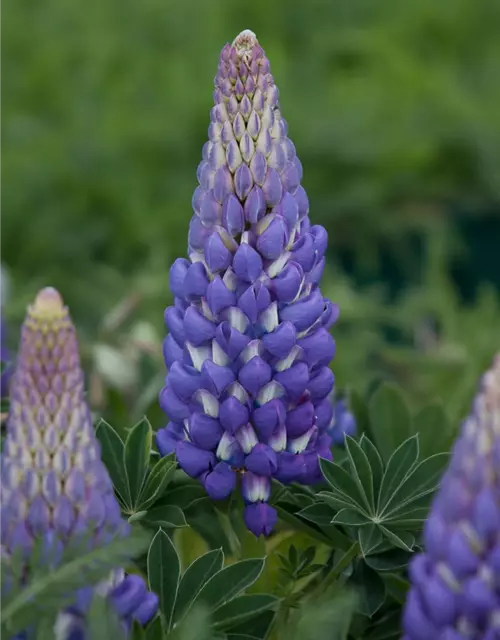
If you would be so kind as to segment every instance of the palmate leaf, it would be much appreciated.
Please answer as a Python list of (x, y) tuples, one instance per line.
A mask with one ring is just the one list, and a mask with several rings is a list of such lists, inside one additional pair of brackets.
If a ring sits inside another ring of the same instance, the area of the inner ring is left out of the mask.
[(379, 547), (383, 540), (383, 533), (377, 525), (372, 523), (367, 526), (360, 527), (358, 531), (358, 539), (362, 555), (365, 558), (373, 553)]
[(150, 469), (150, 464), (152, 449), (152, 429), (148, 420), (144, 418), (129, 430), (125, 442), (111, 425), (102, 420), (97, 424), (96, 433), (101, 445), (102, 457), (113, 482), (114, 488), (124, 512), (132, 521), (137, 520), (167, 526), (186, 526), (182, 515), (173, 522), (158, 519), (150, 515), (149, 511), (163, 496), (168, 485), (174, 478), (177, 466), (173, 455), (161, 458)]
[(398, 447), (390, 457), (386, 467), (379, 492), (377, 508), (378, 513), (382, 513), (388, 503), (393, 496), (395, 492), (401, 485), (416, 465), (419, 453), (418, 442), (418, 436), (412, 436)]
[(188, 526), (183, 512), (178, 506), (161, 505), (159, 506), (155, 506), (144, 513), (143, 519), (141, 517), (141, 522), (146, 526), (152, 527), (156, 529), (159, 527), (166, 529), (180, 528)]
[(382, 579), (379, 574), (367, 565), (364, 560), (359, 560), (356, 564), (353, 572), (347, 583), (350, 586), (354, 588), (358, 598), (356, 607), (359, 612), (371, 618), (382, 606), (386, 597), (386, 588)]
[(351, 547), (351, 541), (338, 528), (332, 525), (326, 526), (319, 526), (309, 519), (302, 518), (300, 515), (300, 510), (296, 505), (286, 502), (281, 502), (274, 505), (281, 520), (291, 525), (294, 531), (299, 531), (307, 534), (322, 543), (345, 551)]
[(315, 498), (321, 502), (309, 506), (298, 513), (303, 517), (323, 526), (329, 514), (332, 513), (331, 523), (338, 527), (345, 527), (349, 536), (358, 541), (364, 556), (383, 551), (386, 543), (409, 552), (415, 546), (415, 538), (427, 517), (429, 506), (449, 457), (446, 453), (437, 454), (418, 463), (418, 435), (413, 435), (398, 446), (384, 467), (380, 455), (366, 435), (358, 442), (346, 436), (347, 468), (325, 460), (319, 461), (329, 485), (329, 491), (320, 491)]
[(229, 630), (243, 622), (254, 618), (275, 605), (277, 600), (274, 596), (262, 595), (240, 595), (258, 579), (264, 566), (265, 558), (248, 559), (223, 567), (224, 556), (221, 549), (212, 550), (199, 557), (189, 566), (181, 577), (179, 559), (175, 548), (166, 533), (160, 529), (152, 541), (148, 555), (148, 574), (151, 589), (159, 595), (160, 607), (166, 630), (174, 633), (175, 637), (182, 637), (180, 630), (186, 628), (185, 622), (191, 619), (200, 608), (213, 616), (213, 630)]
[(404, 481), (398, 486), (388, 498), (382, 508), (381, 515), (388, 517), (395, 513), (402, 511), (407, 510), (410, 505), (435, 491), (439, 485), (440, 479), (447, 464), (450, 457), (448, 453), (440, 453), (432, 456), (424, 460), (414, 467), (406, 477)]
[(165, 492), (166, 488), (173, 479), (177, 466), (172, 456), (166, 456), (157, 461), (151, 470), (139, 495), (136, 508), (138, 510), (147, 510), (161, 498)]
[(210, 578), (195, 597), (193, 603), (201, 603), (213, 610), (231, 600), (244, 591), (256, 581), (264, 569), (265, 558), (257, 558), (244, 560), (225, 567)]
[(366, 500), (362, 491), (354, 478), (341, 466), (333, 462), (320, 458), (320, 467), (323, 474), (330, 487), (330, 491), (334, 496), (347, 505), (357, 508), (363, 511), (366, 509)]

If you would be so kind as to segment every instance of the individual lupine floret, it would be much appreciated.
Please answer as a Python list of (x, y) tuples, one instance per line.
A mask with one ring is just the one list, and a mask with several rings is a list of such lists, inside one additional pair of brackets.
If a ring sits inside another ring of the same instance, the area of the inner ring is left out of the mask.
[(357, 427), (355, 418), (353, 414), (350, 410), (345, 399), (335, 401), (332, 393), (332, 401), (334, 408), (332, 420), (328, 429), (328, 434), (332, 437), (333, 445), (342, 446), (345, 440), (345, 435), (353, 437), (356, 433)]
[[(18, 358), (10, 389), (11, 400), (1, 467), (1, 554), (7, 558), (19, 548), (28, 556), (37, 541), (45, 544), (52, 562), (56, 557), (56, 550), (84, 539), (95, 547), (107, 544), (114, 536), (127, 536), (129, 524), (122, 519), (109, 475), (100, 457), (100, 447), (95, 435), (90, 412), (84, 397), (84, 380), (79, 358), (76, 335), (67, 309), (56, 289), (46, 288), (40, 292), (28, 310), (22, 330)], [(143, 580), (137, 576), (124, 576), (123, 572), (114, 572), (107, 594), (127, 627), (134, 618), (143, 624), (153, 616), (157, 608), (157, 595), (148, 592)], [(60, 616), (58, 627), (65, 630), (62, 637), (67, 637), (83, 625), (85, 609), (92, 596), (92, 587), (76, 593), (75, 604)]]
[(284, 482), (312, 483), (321, 479), (318, 456), (330, 457), (331, 437), (326, 433), (332, 417), (332, 406), (328, 396), (334, 384), (329, 364), (335, 355), (335, 342), (328, 331), (338, 317), (338, 307), (323, 297), (318, 285), (324, 268), (327, 233), (323, 227), (310, 225), (308, 198), (301, 184), (302, 168), (279, 107), (277, 90), (266, 55), (252, 32), (246, 30), (222, 50), (216, 77), (211, 122), (197, 174), (199, 183), (192, 200), (194, 212), (189, 228), (188, 245), (189, 259), (177, 259), (170, 270), (170, 286), (176, 302), (164, 312), (169, 333), (164, 343), (164, 356), (169, 372), (159, 402), (171, 421), (156, 437), (162, 455), (175, 450), (179, 463), (186, 473), (201, 480), (212, 499), (223, 499), (235, 488), (237, 474), (241, 474), (246, 508), (244, 516), (248, 528), (257, 535), (271, 532), (277, 514), (268, 504), (272, 476)]
[(484, 375), (470, 415), (465, 421), (452, 453), (450, 465), (445, 473), (425, 526), (424, 536), (425, 552), (415, 556), (410, 565), (411, 589), (409, 593), (404, 616), (405, 640), (461, 640), (492, 640), (500, 638), (500, 354), (489, 371)]

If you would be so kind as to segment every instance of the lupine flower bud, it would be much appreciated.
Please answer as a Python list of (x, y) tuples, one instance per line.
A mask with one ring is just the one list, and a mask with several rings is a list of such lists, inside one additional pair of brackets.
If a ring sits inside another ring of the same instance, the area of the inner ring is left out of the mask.
[(165, 320), (170, 332), (164, 343), (164, 355), (169, 372), (159, 402), (171, 421), (156, 437), (159, 449), (163, 456), (175, 450), (179, 463), (186, 473), (201, 480), (210, 496), (217, 499), (228, 497), (236, 484), (236, 474), (241, 475), (243, 494), (247, 505), (244, 515), (245, 523), (257, 535), (270, 533), (276, 521), (276, 512), (268, 504), (272, 476), (284, 482), (313, 483), (321, 478), (317, 456), (331, 457), (328, 431), (333, 409), (328, 397), (334, 381), (328, 366), (335, 353), (335, 342), (328, 331), (338, 317), (338, 308), (323, 296), (318, 286), (325, 263), (327, 233), (323, 227), (310, 225), (308, 198), (301, 184), (302, 169), (279, 106), (279, 95), (266, 55), (252, 32), (244, 31), (222, 50), (216, 79), (211, 121), (197, 174), (199, 184), (193, 196), (194, 215), (190, 224), (188, 240), (189, 259), (177, 259), (170, 270), (170, 284), (176, 303), (165, 311)]
[[(90, 412), (84, 397), (84, 380), (79, 358), (76, 335), (68, 312), (58, 292), (50, 287), (41, 291), (28, 311), (22, 330), (18, 359), (11, 383), (11, 401), (1, 467), (1, 553), (7, 557), (19, 548), (28, 556), (36, 541), (43, 541), (54, 560), (54, 542), (64, 547), (84, 539), (95, 547), (104, 545), (114, 537), (127, 535), (130, 525), (122, 520), (109, 475), (101, 460), (99, 444), (95, 436)], [(158, 597), (147, 592), (145, 584), (134, 575), (118, 580), (114, 576), (109, 597), (128, 624), (133, 618), (145, 623), (156, 611)], [(68, 635), (82, 624), (85, 607), (92, 594), (92, 589), (85, 589), (75, 595), (75, 606), (60, 621)]]
[(470, 415), (465, 421), (454, 448), (450, 465), (444, 475), (425, 527), (424, 536), (425, 552), (418, 555), (411, 561), (410, 572), (412, 587), (409, 593), (404, 616), (404, 626), (407, 640), (452, 639), (466, 638), (492, 640), (500, 637), (500, 355), (495, 358), (493, 366), (484, 376)]
[(345, 435), (353, 437), (356, 433), (357, 427), (355, 417), (349, 409), (345, 400), (334, 401), (332, 397), (332, 401), (334, 405), (333, 417), (327, 432), (332, 438), (334, 445), (341, 446), (344, 444), (344, 437)]

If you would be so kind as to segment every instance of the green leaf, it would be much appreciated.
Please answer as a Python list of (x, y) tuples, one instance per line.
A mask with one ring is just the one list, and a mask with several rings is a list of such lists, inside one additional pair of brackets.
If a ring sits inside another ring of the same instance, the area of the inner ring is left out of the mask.
[(354, 479), (349, 474), (349, 473), (336, 463), (320, 458), (320, 464), (321, 470), (326, 480), (331, 488), (331, 493), (352, 506), (359, 507), (362, 511), (366, 508), (363, 496)]
[(352, 502), (340, 497), (336, 494), (332, 492), (321, 491), (317, 495), (320, 499), (327, 503), (333, 510), (337, 511), (346, 508), (350, 509), (353, 508)]
[(201, 484), (198, 482), (196, 483), (188, 484), (169, 490), (167, 494), (161, 500), (161, 504), (177, 506), (184, 511), (200, 499), (207, 500), (207, 495)]
[(323, 526), (327, 526), (331, 523), (334, 513), (332, 508), (328, 504), (319, 502), (305, 508), (298, 512), (297, 515), (318, 525)]
[(145, 483), (137, 501), (137, 510), (146, 510), (162, 497), (168, 485), (173, 479), (177, 466), (174, 460), (170, 457), (162, 457), (153, 467)]
[(419, 434), (419, 444), (422, 457), (428, 457), (434, 454), (448, 451), (452, 435), (449, 420), (444, 409), (440, 403), (435, 402), (425, 407), (414, 417), (412, 426), (413, 432)]
[(219, 629), (226, 630), (237, 624), (241, 623), (268, 609), (274, 608), (280, 599), (272, 595), (264, 594), (252, 594), (250, 595), (243, 595), (238, 597), (223, 605), (214, 611), (212, 615), (212, 622), (215, 629)]
[(409, 584), (408, 580), (399, 575), (392, 573), (385, 573), (382, 578), (386, 586), (387, 593), (391, 596), (402, 606), (406, 601)]
[(263, 640), (268, 637), (269, 630), (273, 622), (275, 615), (275, 613), (271, 611), (265, 611), (244, 622), (231, 627), (226, 636), (227, 640), (244, 640), (244, 638), (248, 638), (258, 640)]
[(324, 528), (324, 531), (298, 517), (298, 511), (294, 512), (290, 510), (292, 506), (287, 503), (282, 502), (274, 505), (278, 512), (280, 519), (290, 524), (293, 528), (293, 530), (305, 533), (322, 543), (328, 545), (333, 545), (344, 550), (349, 548), (351, 543), (349, 539), (332, 526)]
[(369, 403), (369, 412), (372, 432), (378, 449), (385, 461), (389, 460), (393, 451), (411, 435), (411, 424), (410, 415), (405, 400), (396, 386), (389, 383), (383, 383), (372, 396)]
[(137, 508), (136, 503), (145, 482), (148, 469), (152, 444), (152, 430), (148, 420), (144, 418), (129, 431), (125, 444), (124, 451), (124, 464), (127, 472), (129, 491), (131, 506)]
[(384, 603), (386, 596), (386, 590), (385, 585), (380, 576), (363, 561), (357, 563), (353, 573), (348, 582), (349, 585), (355, 587), (358, 594), (357, 610), (361, 613), (371, 618), (380, 608)]
[(390, 611), (386, 614), (382, 615), (380, 619), (377, 620), (376, 624), (372, 627), (365, 640), (392, 640), (401, 637), (401, 611), (400, 608)]
[(390, 541), (393, 545), (405, 551), (412, 551), (415, 543), (415, 537), (410, 533), (406, 531), (401, 531), (396, 534), (394, 531), (382, 525), (379, 525), (382, 532)]
[(124, 505), (131, 506), (131, 499), (129, 489), (129, 483), (127, 475), (127, 471), (124, 464), (124, 453), (125, 449), (123, 441), (111, 425), (101, 419), (96, 428), (96, 436), (100, 443), (101, 447), (101, 457), (108, 471), (116, 491)]
[(388, 551), (368, 556), (365, 560), (368, 565), (377, 572), (396, 571), (405, 568), (408, 564), (411, 554), (398, 548), (393, 548)]
[(181, 528), (187, 526), (187, 523), (183, 512), (179, 507), (166, 505), (164, 506), (157, 506), (147, 511), (147, 515), (142, 520), (143, 523), (155, 527), (160, 526), (166, 528)]
[(145, 632), (146, 640), (164, 640), (164, 635), (161, 617), (158, 616), (152, 620), (147, 626)]
[(256, 581), (262, 572), (265, 562), (265, 558), (260, 559), (250, 559), (241, 561), (224, 568), (213, 576), (202, 588), (193, 601), (195, 603), (202, 603), (214, 609), (229, 601), (234, 598)]
[(364, 527), (360, 527), (358, 531), (358, 539), (361, 551), (364, 557), (369, 555), (379, 546), (383, 539), (383, 535), (378, 526), (374, 524), (369, 525)]
[(356, 603), (356, 594), (351, 590), (346, 590), (344, 586), (342, 591), (331, 589), (303, 603), (295, 616), (291, 619), (290, 624), (286, 626), (278, 637), (292, 638), (290, 640), (347, 640), (350, 626)]
[(351, 468), (351, 472), (362, 496), (369, 513), (373, 513), (375, 508), (374, 493), (373, 478), (370, 464), (367, 456), (363, 450), (355, 440), (349, 436), (345, 436), (345, 446), (349, 459)]
[(387, 464), (380, 490), (377, 509), (378, 513), (382, 513), (388, 502), (399, 488), (413, 469), (417, 460), (419, 451), (418, 446), (418, 436), (412, 436), (404, 442), (394, 451)]
[(222, 569), (224, 557), (222, 549), (217, 549), (208, 552), (196, 559), (186, 570), (181, 580), (178, 591), (173, 617), (173, 622), (178, 623), (189, 609), (203, 587), (212, 577)]
[(177, 595), (180, 572), (180, 561), (176, 550), (168, 535), (160, 528), (152, 540), (148, 553), (147, 559), (148, 577), (151, 590), (157, 594), (159, 598), (159, 605), (165, 619), (167, 629), (170, 629), (174, 607)]
[(330, 523), (337, 524), (341, 524), (347, 526), (364, 526), (370, 523), (371, 521), (369, 517), (363, 514), (358, 511), (353, 509), (346, 508), (340, 510), (333, 518)]
[(382, 459), (377, 449), (370, 439), (366, 436), (362, 435), (359, 442), (360, 446), (367, 456), (370, 466), (372, 474), (374, 498), (378, 496), (383, 476), (384, 470)]
[(450, 457), (450, 453), (438, 453), (424, 460), (417, 465), (406, 478), (405, 480), (387, 500), (382, 514), (386, 517), (401, 510), (406, 510), (408, 506), (423, 497), (433, 492), (438, 488), (441, 477)]
[(180, 625), (176, 628), (174, 633), (167, 636), (169, 638), (173, 637), (176, 640), (223, 640), (223, 637), (214, 634), (212, 630), (209, 612), (206, 607), (194, 607), (190, 614), (189, 618), (185, 618)]

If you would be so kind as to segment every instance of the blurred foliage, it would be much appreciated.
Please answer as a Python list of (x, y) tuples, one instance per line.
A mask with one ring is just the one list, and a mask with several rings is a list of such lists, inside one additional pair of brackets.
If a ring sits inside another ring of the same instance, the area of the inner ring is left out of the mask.
[(439, 398), (452, 421), (464, 414), (479, 375), (499, 346), (500, 144), (500, 86), (496, 79), (500, 47), (498, 29), (500, 6), (497, 0), (444, 2), (382, 0), (255, 1), (244, 5), (226, 0), (196, 0), (186, 3), (163, 0), (89, 0), (85, 3), (63, 0), (19, 0), (4, 4), (3, 71), (3, 183), (2, 258), (13, 284), (6, 309), (12, 347), (27, 303), (38, 288), (49, 283), (61, 290), (78, 326), (94, 409), (115, 423), (131, 425), (146, 412), (155, 428), (164, 420), (155, 402), (164, 374), (161, 351), (163, 309), (169, 303), (168, 268), (176, 256), (184, 254), (196, 168), (207, 133), (213, 79), (221, 46), (247, 26), (256, 32), (269, 57), (281, 92), (282, 108), (303, 165), (313, 221), (326, 225), (330, 236), (330, 253), (323, 291), (341, 306), (341, 319), (335, 331), (339, 353), (335, 368), (338, 384), (366, 395), (380, 379), (398, 380), (408, 393), (411, 407)]

